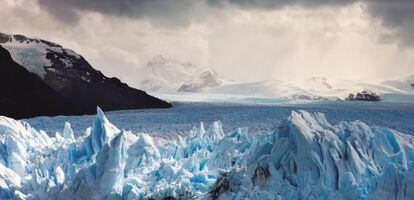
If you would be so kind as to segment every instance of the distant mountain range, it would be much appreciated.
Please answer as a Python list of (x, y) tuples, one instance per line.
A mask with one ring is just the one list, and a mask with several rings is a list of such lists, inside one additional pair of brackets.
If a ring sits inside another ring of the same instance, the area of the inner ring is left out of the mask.
[(143, 108), (167, 108), (172, 106), (170, 104), (147, 94), (143, 91), (132, 88), (118, 79), (106, 77), (100, 71), (96, 70), (80, 55), (55, 43), (40, 39), (27, 37), (22, 35), (11, 35), (0, 33), (0, 69), (3, 71), (0, 74), (0, 89), (2, 94), (0, 97), (0, 115), (4, 115), (16, 118), (23, 118), (41, 115), (67, 115), (90, 114), (95, 113), (96, 105), (105, 110), (138, 109)]
[(191, 63), (179, 62), (160, 56), (156, 56), (148, 62), (145, 68), (144, 79), (141, 83), (141, 89), (153, 92), (165, 92), (169, 93), (184, 92), (195, 92), (227, 94), (274, 98), (301, 99), (312, 100), (335, 100), (340, 99), (344, 100), (351, 94), (355, 94), (365, 91), (371, 91), (376, 94), (383, 96), (385, 101), (414, 101), (414, 75), (406, 78), (375, 83), (370, 83), (362, 81), (342, 80), (329, 79), (324, 77), (311, 77), (306, 79), (292, 80), (271, 80), (251, 82), (234, 81), (230, 81), (221, 77), (217, 72), (212, 69), (199, 67)]
[(412, 86), (414, 82), (414, 77), (412, 76), (406, 78), (395, 80), (376, 83), (368, 83), (360, 81), (340, 80), (329, 79), (322, 77), (313, 77), (301, 80), (274, 80), (255, 82), (242, 82), (223, 85), (209, 90), (210, 93), (219, 93), (243, 95), (278, 98), (307, 99), (319, 100), (322, 99), (329, 99), (333, 100), (338, 99), (345, 99), (350, 94), (355, 94), (366, 90), (371, 91), (385, 98), (382, 98), (387, 101), (414, 101), (414, 87)]

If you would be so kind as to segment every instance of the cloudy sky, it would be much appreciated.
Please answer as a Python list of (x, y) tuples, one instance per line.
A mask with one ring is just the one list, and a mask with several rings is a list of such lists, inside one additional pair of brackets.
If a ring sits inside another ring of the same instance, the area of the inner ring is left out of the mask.
[(0, 32), (15, 33), (38, 37), (56, 42), (81, 54), (95, 67), (109, 76), (117, 76), (136, 87), (140, 79), (140, 71), (153, 56), (160, 54), (177, 61), (188, 62), (215, 69), (225, 78), (250, 81), (258, 80), (302, 78), (312, 76), (325, 76), (331, 78), (380, 80), (397, 78), (414, 74), (414, 0), (369, 0), (365, 1), (351, 0), (134, 0), (0, 0)]

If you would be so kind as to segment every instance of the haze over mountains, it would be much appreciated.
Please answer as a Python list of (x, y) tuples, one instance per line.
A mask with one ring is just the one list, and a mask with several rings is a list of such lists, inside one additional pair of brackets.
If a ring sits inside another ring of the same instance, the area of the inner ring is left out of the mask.
[(40, 115), (59, 115), (90, 114), (95, 112), (96, 106), (100, 106), (105, 110), (135, 109), (144, 108), (166, 108), (172, 105), (148, 95), (144, 92), (130, 87), (116, 78), (108, 78), (99, 71), (96, 70), (80, 55), (55, 43), (40, 39), (34, 38), (29, 38), (22, 35), (9, 35), (0, 33), (1, 63), (0, 67), (4, 70), (0, 79), (5, 83), (1, 85), (3, 91), (9, 91), (3, 93), (0, 100), (1, 114), (16, 118), (29, 117)]
[[(100, 106), (105, 110), (148, 108), (160, 107), (165, 108), (171, 105), (148, 95), (144, 92), (131, 88), (116, 78), (109, 78), (93, 68), (82, 56), (57, 44), (45, 40), (18, 35), (0, 34), (0, 44), (2, 48), (2, 68), (6, 67), (3, 74), (3, 86), (10, 96), (3, 95), (1, 103), (5, 108), (2, 114), (18, 118), (36, 116), (40, 114), (46, 115), (75, 114), (86, 114), (93, 113), (96, 106)], [(185, 92), (196, 93), (208, 93), (227, 94), (273, 98), (301, 99), (310, 100), (331, 100), (344, 99), (350, 94), (355, 94), (364, 90), (369, 90), (378, 94), (386, 101), (409, 102), (414, 100), (414, 75), (405, 78), (374, 83), (346, 80), (335, 80), (323, 77), (314, 77), (298, 80), (268, 80), (252, 82), (246, 82), (238, 80), (229, 80), (223, 77), (212, 68), (201, 67), (191, 63), (178, 61), (159, 55), (149, 60), (137, 80), (142, 80), (138, 88), (148, 92), (169, 93), (181, 93)], [(29, 82), (25, 82), (26, 78), (17, 84), (16, 80), (9, 77), (24, 76), (20, 74), (31, 77)], [(8, 66), (20, 67), (19, 72), (12, 71)], [(31, 109), (21, 106), (28, 105)], [(22, 91), (26, 91), (23, 95)]]
[(358, 93), (364, 90), (368, 90), (386, 96), (385, 100), (395, 101), (408, 100), (414, 99), (414, 75), (412, 76), (399, 79), (380, 82), (359, 81), (330, 79), (325, 77), (312, 77), (304, 79), (297, 79), (289, 80), (288, 76), (285, 80), (269, 80), (250, 82), (246, 82), (238, 80), (229, 80), (223, 77), (211, 68), (205, 68), (186, 62), (181, 62), (158, 55), (151, 59), (144, 67), (143, 80), (140, 85), (140, 89), (152, 92), (165, 92), (169, 93), (182, 92), (199, 92), (208, 93), (229, 94), (275, 98), (321, 100), (332, 99), (330, 100), (344, 99), (350, 94)]
[(220, 85), (223, 84), (223, 80), (219, 76), (217, 72), (210, 68), (202, 68), (191, 63), (180, 62), (170, 59), (168, 59), (161, 55), (158, 55), (149, 60), (144, 68), (142, 75), (145, 78), (139, 77), (143, 79), (139, 88), (147, 91), (160, 92), (201, 92)]

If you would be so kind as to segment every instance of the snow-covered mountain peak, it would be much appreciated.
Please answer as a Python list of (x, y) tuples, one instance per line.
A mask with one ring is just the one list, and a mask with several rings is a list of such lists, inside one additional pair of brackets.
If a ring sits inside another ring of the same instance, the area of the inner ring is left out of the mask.
[(49, 71), (53, 70), (55, 65), (60, 65), (66, 67), (72, 67), (81, 57), (80, 55), (69, 49), (64, 48), (58, 44), (41, 39), (35, 38), (30, 38), (23, 35), (11, 35), (0, 33), (0, 45), (7, 49), (10, 53), (13, 59), (16, 62), (27, 69), (29, 71), (36, 74), (43, 79), (44, 79), (48, 72)]
[(50, 47), (62, 47), (62, 46), (53, 42), (48, 41), (34, 37), (30, 38), (23, 35), (17, 34), (9, 34), (1, 33), (0, 31), (0, 43), (9, 43), (32, 44), (30, 43), (41, 44), (46, 45)]
[[(144, 69), (145, 78), (141, 82), (141, 89), (149, 91), (175, 92), (180, 91), (180, 89), (184, 84), (193, 83), (198, 83), (197, 90), (215, 85), (219, 85), (218, 76), (217, 72), (211, 69), (207, 68), (203, 68), (188, 62), (180, 62), (168, 59), (161, 55), (157, 55), (148, 61)], [(209, 82), (199, 84), (201, 82)]]
[(212, 77), (216, 78), (218, 77), (218, 73), (214, 70), (210, 68), (205, 68), (207, 69), (203, 69), (200, 74), (199, 76), (200, 78), (204, 78), (207, 79), (208, 77)]
[(198, 76), (196, 76), (189, 81), (185, 83), (180, 86), (177, 91), (180, 92), (200, 92), (207, 89), (214, 88), (220, 86), (223, 82), (223, 81), (219, 76), (217, 72), (210, 68), (206, 68), (199, 71)]

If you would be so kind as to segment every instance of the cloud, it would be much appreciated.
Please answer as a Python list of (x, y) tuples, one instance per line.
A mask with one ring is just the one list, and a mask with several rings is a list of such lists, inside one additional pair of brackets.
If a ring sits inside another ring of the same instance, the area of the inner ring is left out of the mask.
[(206, 16), (206, 13), (212, 9), (222, 9), (231, 6), (236, 6), (245, 9), (274, 9), (289, 5), (297, 5), (309, 7), (332, 5), (341, 5), (353, 2), (352, 0), (253, 0), (166, 0), (81, 0), (37, 0), (40, 6), (45, 9), (54, 16), (59, 19), (68, 22), (77, 22), (80, 16), (79, 12), (97, 12), (102, 14), (135, 18), (144, 18), (156, 23), (182, 25), (187, 25), (194, 21)]
[(414, 46), (414, 1), (410, 0), (395, 0), (391, 1), (385, 0), (377, 0), (375, 1), (366, 1), (366, 6), (367, 12), (372, 16), (377, 18), (381, 21), (383, 25), (389, 28), (391, 32), (385, 35), (384, 39), (392, 39), (396, 40), (402, 46)]
[(328, 6), (332, 6), (343, 5), (355, 2), (355, 0), (208, 0), (209, 5), (217, 6), (218, 5), (222, 6), (232, 4), (230, 5), (235, 5), (246, 8), (250, 8), (271, 9), (280, 8), (286, 6), (296, 6), (311, 7)]
[(189, 24), (195, 17), (204, 13), (205, 8), (202, 0), (86, 0), (37, 0), (40, 6), (58, 19), (67, 22), (77, 22), (80, 17), (80, 12), (97, 12), (105, 15), (109, 15), (134, 18), (147, 19), (155, 23), (160, 23), (164, 25), (168, 25), (173, 23), (178, 25)]
[(175, 26), (175, 27), (186, 26), (196, 22), (201, 21), (210, 16), (212, 12), (219, 10), (225, 10), (230, 7), (237, 7), (237, 9), (253, 9), (270, 10), (279, 9), (288, 6), (297, 6), (311, 8), (325, 6), (331, 6), (335, 7), (344, 6), (357, 2), (364, 2), (368, 14), (382, 21), (383, 25), (391, 29), (391, 32), (383, 36), (383, 40), (396, 40), (401, 46), (410, 46), (414, 45), (414, 35), (412, 34), (414, 30), (414, 1), (410, 0), (310, 0), (86, 0), (37, 0), (41, 8), (46, 10), (55, 17), (67, 23), (75, 23), (79, 21), (82, 12), (95, 12), (106, 15), (143, 19), (151, 21), (153, 24), (170, 27)]
[[(34, 36), (56, 42), (81, 54), (95, 67), (109, 76), (116, 76), (134, 86), (138, 86), (142, 77), (141, 70), (154, 55), (161, 54), (168, 58), (183, 62), (190, 62), (200, 66), (213, 68), (225, 78), (246, 81), (274, 79), (302, 78), (315, 75), (336, 78), (361, 79), (370, 78), (381, 80), (401, 77), (414, 73), (414, 50), (399, 48), (395, 43), (396, 30), (402, 30), (409, 21), (394, 23), (386, 22), (384, 14), (367, 9), (369, 3), (330, 3), (325, 6), (321, 4), (278, 4), (267, 6), (259, 1), (232, 2), (228, 0), (217, 2), (202, 0), (192, 0), (185, 10), (171, 9), (160, 14), (161, 10), (157, 5), (147, 10), (140, 8), (141, 14), (133, 13), (133, 6), (122, 14), (122, 6), (114, 6), (114, 10), (107, 11), (109, 8), (97, 8), (89, 4), (96, 0), (89, 0), (82, 8), (80, 2), (70, 0), (53, 0), (46, 6), (47, 0), (0, 0), (3, 7), (0, 13), (0, 31)], [(383, 42), (384, 34), (390, 34), (391, 42)], [(66, 8), (60, 13), (54, 7)], [(57, 20), (56, 15), (60, 15), (63, 19)], [(406, 31), (399, 31), (398, 34), (409, 33)], [(250, 5), (256, 2), (261, 4)], [(108, 0), (100, 0), (104, 3)], [(45, 9), (53, 11), (45, 12)]]

